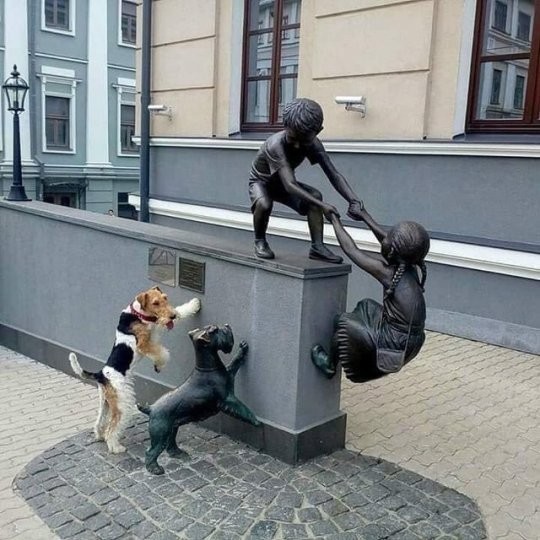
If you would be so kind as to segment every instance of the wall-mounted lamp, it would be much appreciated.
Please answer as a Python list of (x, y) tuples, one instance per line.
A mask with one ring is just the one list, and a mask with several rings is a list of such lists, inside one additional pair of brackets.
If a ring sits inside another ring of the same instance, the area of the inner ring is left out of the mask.
[(161, 104), (150, 104), (149, 106), (148, 104), (148, 109), (152, 114), (157, 115), (167, 116), (171, 121), (172, 119), (172, 107)]
[(366, 115), (366, 96), (336, 96), (334, 101), (338, 104), (344, 104), (347, 111), (352, 111), (359, 112), (364, 119)]

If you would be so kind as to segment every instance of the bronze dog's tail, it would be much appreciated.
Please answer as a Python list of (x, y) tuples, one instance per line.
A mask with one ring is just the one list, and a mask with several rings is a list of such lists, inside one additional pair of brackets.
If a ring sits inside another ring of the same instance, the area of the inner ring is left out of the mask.
[(150, 406), (148, 405), (143, 405), (137, 404), (137, 406), (140, 412), (141, 412), (144, 414), (149, 415), (151, 410)]
[(84, 370), (80, 365), (77, 358), (76, 354), (70, 352), (69, 357), (70, 364), (73, 370), (80, 378), (100, 381), (103, 377), (101, 372), (94, 373)]

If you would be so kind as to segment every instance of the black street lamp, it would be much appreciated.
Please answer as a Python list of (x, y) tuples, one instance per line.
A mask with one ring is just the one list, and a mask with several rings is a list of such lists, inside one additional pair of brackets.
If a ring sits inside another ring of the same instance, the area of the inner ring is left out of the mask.
[(12, 201), (29, 201), (22, 183), (22, 170), (20, 140), (19, 113), (24, 111), (24, 103), (29, 87), (26, 81), (21, 78), (15, 64), (11, 76), (4, 83), (2, 87), (6, 94), (8, 105), (8, 110), (13, 112), (14, 117), (13, 144), (13, 181), (8, 196), (4, 199)]

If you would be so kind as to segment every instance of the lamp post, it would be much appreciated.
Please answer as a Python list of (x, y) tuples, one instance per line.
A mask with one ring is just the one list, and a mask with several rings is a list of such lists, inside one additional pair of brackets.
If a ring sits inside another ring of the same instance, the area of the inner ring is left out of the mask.
[(22, 170), (20, 140), (20, 136), (19, 113), (24, 111), (24, 103), (29, 87), (25, 80), (21, 78), (15, 64), (11, 76), (4, 83), (2, 87), (7, 98), (8, 106), (8, 110), (13, 112), (13, 181), (8, 196), (4, 199), (12, 201), (29, 201), (22, 183)]

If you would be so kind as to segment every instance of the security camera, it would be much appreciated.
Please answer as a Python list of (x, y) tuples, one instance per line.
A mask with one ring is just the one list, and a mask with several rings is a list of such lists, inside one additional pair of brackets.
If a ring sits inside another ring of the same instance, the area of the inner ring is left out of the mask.
[(338, 104), (352, 104), (350, 105), (357, 104), (365, 104), (366, 100), (367, 99), (363, 96), (336, 96), (334, 101)]
[(171, 118), (172, 120), (172, 111), (171, 107), (168, 106), (163, 104), (151, 104), (149, 105), (148, 106), (148, 110), (152, 113), (156, 115), (161, 115), (168, 116), (170, 120)]
[(366, 112), (366, 100), (365, 96), (336, 96), (334, 101), (338, 104), (344, 104), (347, 111), (352, 111), (359, 112), (362, 118), (365, 118)]
[(167, 106), (162, 104), (152, 104), (148, 105), (148, 110), (152, 112), (159, 112), (167, 110)]

